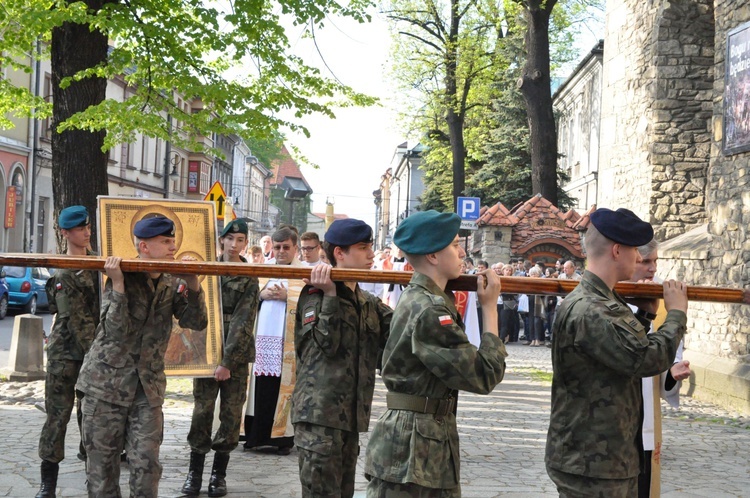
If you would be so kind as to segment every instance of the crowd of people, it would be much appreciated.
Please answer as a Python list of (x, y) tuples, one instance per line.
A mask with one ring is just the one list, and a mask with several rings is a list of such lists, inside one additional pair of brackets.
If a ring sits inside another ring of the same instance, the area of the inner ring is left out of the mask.
[[(207, 496), (226, 496), (229, 455), (244, 440), (244, 450), (285, 455), (297, 446), (302, 497), (353, 496), (360, 432), (368, 431), (377, 370), (387, 389), (387, 409), (374, 426), (364, 458), (369, 498), (412, 496), (461, 496), (456, 417), (458, 391), (489, 394), (505, 374), (506, 343), (522, 340), (528, 346), (552, 345), (554, 373), (546, 465), (562, 496), (633, 496), (649, 444), (646, 426), (641, 427), (641, 379), (664, 373), (662, 381), (642, 382), (672, 395), (690, 371), (678, 347), (685, 330), (686, 299), (683, 283), (665, 282), (666, 322), (656, 333), (649, 333), (656, 311), (655, 301), (632, 302), (632, 311), (612, 290), (618, 280), (654, 278), (656, 255), (652, 229), (629, 211), (599, 209), (592, 216), (587, 238), (588, 268), (584, 273), (571, 261), (557, 261), (554, 268), (524, 260), (492, 264), (467, 258), (458, 238), (460, 218), (455, 214), (424, 210), (402, 221), (394, 235), (395, 247), (373, 252), (373, 230), (360, 219), (335, 220), (323, 237), (285, 225), (250, 247), (248, 225), (240, 219), (226, 223), (219, 238), (219, 261), (313, 267), (303, 284), (281, 278), (222, 276), (223, 356), (212, 377), (193, 379), (194, 409), (189, 433), (190, 461), (182, 495), (200, 495), (207, 454), (214, 452)], [(54, 498), (67, 425), (75, 403), (82, 437), (79, 458), (86, 461), (88, 494), (93, 497), (121, 496), (119, 481), (121, 457), (128, 461), (130, 496), (157, 497), (160, 477), (159, 449), (163, 438), (164, 358), (174, 317), (181, 326), (199, 330), (208, 324), (205, 295), (196, 276), (122, 272), (119, 257), (109, 256), (104, 266), (107, 279), (99, 299), (98, 274), (61, 269), (48, 286), (51, 306), (57, 314), (48, 352), (46, 405), (47, 419), (40, 438), (41, 484), (37, 498)], [(150, 217), (134, 223), (132, 233), (140, 259), (171, 260), (175, 258), (175, 224), (166, 217)], [(581, 283), (567, 298), (501, 293), (500, 277), (580, 279)], [(62, 210), (58, 223), (70, 255), (87, 255), (91, 223), (84, 208), (76, 205)], [(409, 285), (332, 281), (331, 268), (413, 271)], [(446, 291), (447, 282), (465, 274), (476, 275), (477, 292)], [(591, 450), (601, 436), (614, 446), (603, 453)], [(213, 414), (219, 401), (219, 427), (213, 432)], [(604, 396), (613, 409), (598, 414)], [(586, 429), (593, 413), (597, 431)], [(605, 397), (604, 385), (618, 387)]]

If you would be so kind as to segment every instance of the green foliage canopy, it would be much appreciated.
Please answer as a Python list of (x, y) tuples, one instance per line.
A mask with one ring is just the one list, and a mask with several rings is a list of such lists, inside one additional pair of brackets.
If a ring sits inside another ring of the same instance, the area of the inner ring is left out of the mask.
[[(115, 0), (104, 3), (101, 9), (88, 9), (86, 2), (58, 0), (3, 0), (0, 4), (0, 66), (30, 72), (37, 39), (42, 42), (42, 57), (48, 57), (52, 29), (67, 23), (83, 24), (107, 34), (111, 43), (107, 61), (62, 81), (61, 86), (69, 85), (72, 80), (92, 77), (123, 78), (136, 94), (124, 102), (108, 99), (77, 114), (59, 125), (58, 132), (69, 129), (106, 130), (105, 150), (119, 143), (133, 141), (138, 133), (179, 143), (179, 137), (171, 134), (164, 116), (169, 113), (190, 131), (192, 137), (235, 133), (249, 140), (274, 140), (280, 128), (310, 133), (295, 121), (304, 115), (317, 112), (333, 117), (333, 107), (373, 104), (375, 100), (325, 76), (292, 53), (284, 26), (296, 26), (309, 34), (324, 25), (328, 16), (345, 16), (367, 23), (371, 0), (351, 0), (344, 2), (333, 0), (224, 0), (213, 2), (198, 0)], [(6, 114), (43, 118), (51, 115), (53, 106), (42, 97), (35, 97), (28, 89), (15, 87), (8, 79), (0, 78), (0, 127), (13, 126)], [(202, 100), (203, 109), (186, 113), (175, 105), (175, 95)], [(181, 144), (199, 150), (196, 140)]]

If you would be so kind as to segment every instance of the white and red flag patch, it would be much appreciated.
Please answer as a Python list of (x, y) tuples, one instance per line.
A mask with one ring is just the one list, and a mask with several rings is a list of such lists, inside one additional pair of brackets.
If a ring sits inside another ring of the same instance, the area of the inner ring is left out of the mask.
[(449, 315), (444, 315), (439, 317), (439, 321), (442, 326), (446, 326), (452, 324), (453, 320), (451, 316)]

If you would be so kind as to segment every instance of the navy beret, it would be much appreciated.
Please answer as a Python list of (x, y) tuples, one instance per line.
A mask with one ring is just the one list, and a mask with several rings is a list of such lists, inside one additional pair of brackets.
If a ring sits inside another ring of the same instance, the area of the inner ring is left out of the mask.
[(147, 239), (159, 236), (175, 237), (175, 226), (171, 219), (161, 216), (157, 217), (145, 218), (137, 222), (133, 230), (133, 235), (141, 239)]
[(590, 215), (590, 221), (602, 235), (615, 242), (627, 246), (636, 247), (644, 245), (650, 242), (653, 238), (654, 234), (652, 226), (649, 223), (642, 220), (629, 209), (620, 208), (615, 211), (605, 208), (599, 208)]
[(329, 244), (342, 247), (349, 246), (362, 242), (368, 243), (372, 242), (372, 230), (370, 226), (363, 221), (350, 218), (336, 220), (331, 224), (325, 234), (324, 239)]
[(242, 219), (236, 219), (226, 224), (223, 230), (220, 235), (220, 237), (225, 237), (228, 233), (237, 234), (241, 234), (248, 235), (248, 226), (246, 222)]
[(62, 229), (70, 229), (81, 226), (85, 226), (90, 224), (90, 219), (87, 211), (84, 206), (76, 205), (74, 206), (70, 206), (62, 210), (59, 215), (58, 222), (58, 226)]
[(407, 254), (422, 255), (438, 252), (452, 243), (459, 231), (462, 219), (455, 213), (440, 213), (433, 210), (414, 213), (399, 224), (395, 232), (393, 240), (397, 247)]

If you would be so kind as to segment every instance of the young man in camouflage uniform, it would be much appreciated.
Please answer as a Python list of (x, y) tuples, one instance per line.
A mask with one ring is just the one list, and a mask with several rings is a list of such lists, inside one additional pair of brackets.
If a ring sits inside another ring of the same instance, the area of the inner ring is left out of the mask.
[[(64, 448), (67, 426), (75, 402), (79, 432), (81, 428), (81, 393), (74, 389), (84, 357), (94, 339), (99, 319), (99, 272), (90, 271), (61, 269), (47, 283), (50, 312), (57, 314), (48, 342), (45, 393), (46, 420), (39, 441), (39, 455), (41, 459), (41, 486), (36, 498), (55, 498), (59, 464), (64, 458)], [(88, 254), (91, 232), (89, 215), (84, 206), (70, 206), (61, 211), (58, 220), (58, 226), (67, 243), (67, 256), (84, 256)], [(85, 459), (85, 450), (81, 442), (79, 457)]]
[[(226, 472), (230, 452), (238, 445), (243, 406), (245, 402), (250, 362), (255, 361), (255, 344), (253, 331), (258, 305), (259, 281), (256, 277), (233, 276), (221, 276), (224, 342), (222, 362), (215, 370), (213, 378), (194, 378), (194, 407), (190, 431), (187, 438), (191, 449), (189, 472), (181, 491), (187, 496), (198, 496), (201, 488), (205, 457), (212, 448), (215, 452), (213, 466), (208, 488), (208, 496), (217, 497), (227, 495)], [(227, 224), (218, 239), (222, 249), (222, 255), (218, 260), (234, 263), (247, 263), (246, 259), (240, 255), (247, 245), (248, 227), (246, 222), (238, 219)], [(211, 434), (217, 395), (221, 396), (219, 417), (220, 426), (212, 441)]]
[(464, 254), (457, 237), (461, 221), (457, 214), (425, 211), (412, 214), (399, 225), (394, 236), (394, 242), (405, 254), (415, 271), (408, 288), (404, 291), (393, 314), (390, 334), (383, 356), (382, 377), (387, 389), (387, 410), (377, 422), (372, 432), (366, 453), (365, 474), (370, 481), (367, 491), (368, 498), (401, 497), (460, 497), (459, 442), (455, 414), (455, 401), (458, 389), (487, 395), (502, 380), (505, 369), (506, 348), (498, 336), (497, 301), (500, 291), (500, 279), (492, 270), (477, 275), (477, 296), (482, 305), (484, 331), (479, 349), (470, 343), (464, 331), (464, 325), (451, 295), (444, 290), (449, 280), (460, 277)]
[(580, 283), (562, 302), (555, 321), (552, 350), (553, 375), (551, 411), (545, 458), (547, 470), (561, 497), (632, 497), (638, 494), (638, 477), (643, 453), (641, 436), (642, 410), (641, 378), (656, 375), (670, 367), (686, 328), (687, 297), (685, 284), (669, 280), (664, 283), (664, 303), (668, 312), (666, 320), (656, 333), (647, 334), (658, 302), (641, 300), (635, 315), (621, 297), (613, 291), (617, 282), (631, 278), (641, 257), (637, 248), (654, 238), (651, 226), (626, 209), (611, 210), (601, 207), (592, 214), (584, 241), (589, 265)]
[[(107, 257), (104, 267), (108, 278), (103, 294), (101, 319), (94, 342), (84, 361), (76, 387), (85, 393), (82, 403), (84, 442), (88, 458), (87, 474), (89, 497), (119, 497), (120, 454), (125, 447), (130, 471), (130, 497), (157, 497), (162, 467), (159, 461), (159, 451), (163, 436), (163, 404), (166, 385), (164, 358), (172, 328), (172, 317), (177, 318), (181, 327), (199, 330), (207, 327), (207, 313), (204, 295), (196, 275), (177, 276), (156, 273), (123, 273), (120, 267), (121, 257)], [(138, 220), (133, 231), (140, 259), (173, 260), (175, 251), (174, 223), (164, 216)]]
[[(359, 432), (366, 432), (369, 425), (377, 362), (388, 336), (392, 310), (374, 296), (360, 290), (357, 282), (333, 282), (330, 278), (331, 266), (322, 263), (314, 267), (310, 279), (304, 279), (308, 285), (301, 291), (295, 322), (295, 345), (297, 360), (297, 378), (293, 395), (292, 421), (295, 428), (295, 442), (298, 448), (302, 497), (353, 497), (356, 466), (359, 451)], [(372, 247), (372, 229), (363, 221), (352, 219), (334, 220), (325, 235), (325, 250), (334, 267), (365, 270), (371, 268), (374, 258)]]

